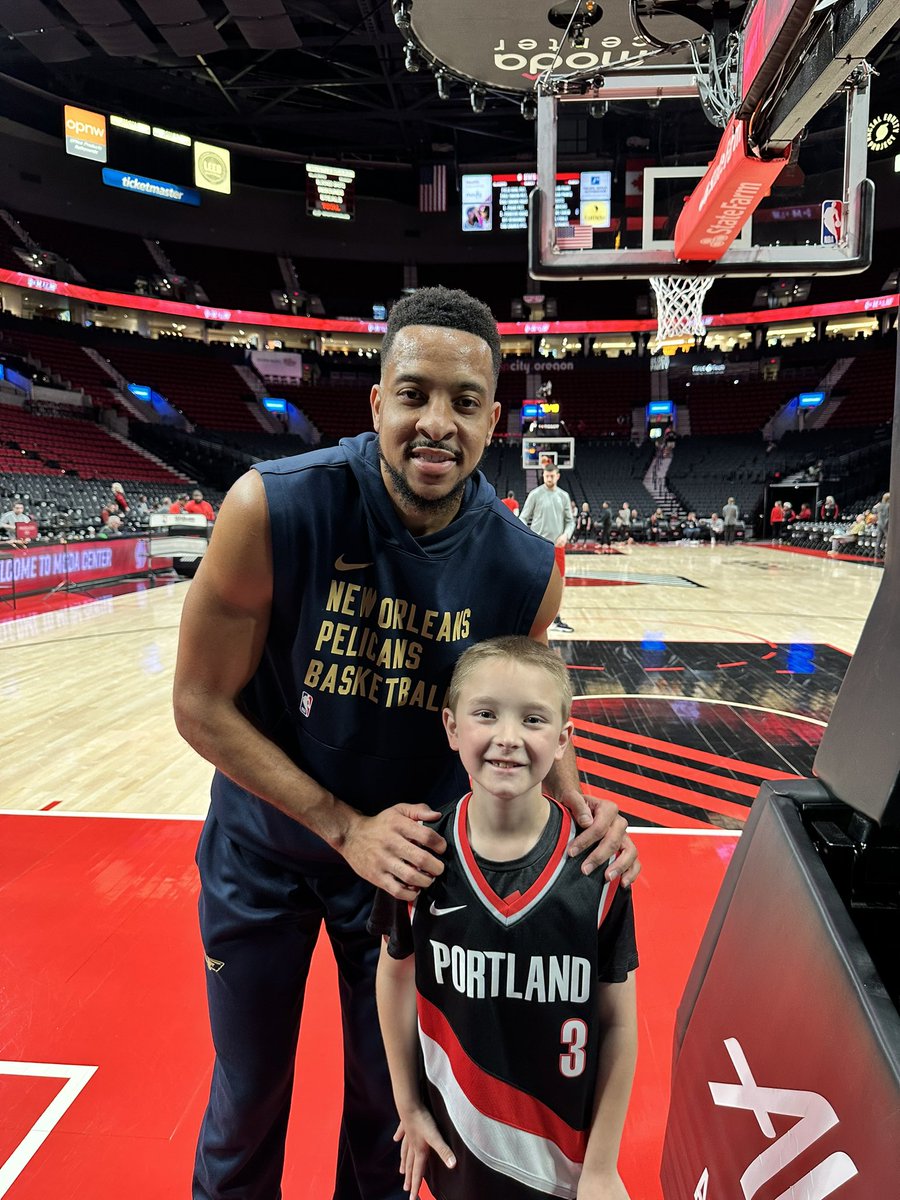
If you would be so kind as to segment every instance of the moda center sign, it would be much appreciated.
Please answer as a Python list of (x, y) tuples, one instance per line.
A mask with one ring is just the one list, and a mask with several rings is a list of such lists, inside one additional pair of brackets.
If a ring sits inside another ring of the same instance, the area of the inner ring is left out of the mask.
[[(402, 32), (409, 29), (425, 50), (454, 71), (492, 87), (530, 92), (538, 75), (545, 71), (567, 74), (639, 65), (647, 55), (654, 72), (691, 62), (686, 46), (662, 53), (632, 31), (627, 5), (603, 5), (579, 39), (564, 40), (568, 14), (560, 27), (550, 19), (555, 9), (544, 0), (495, 0), (488, 6), (481, 0), (456, 0), (451, 4), (423, 4), (410, 0), (407, 17), (401, 10), (396, 21)], [(696, 23), (666, 10), (664, 31), (658, 28), (665, 41), (674, 42), (698, 36), (702, 32)], [(657, 25), (651, 13), (643, 15), (651, 33)]]

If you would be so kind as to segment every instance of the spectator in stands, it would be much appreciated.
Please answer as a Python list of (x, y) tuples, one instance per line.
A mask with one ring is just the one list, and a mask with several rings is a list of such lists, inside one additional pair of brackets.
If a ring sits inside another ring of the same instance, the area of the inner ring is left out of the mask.
[(153, 511), (159, 514), (160, 513), (164, 514), (169, 512), (171, 507), (172, 502), (170, 496), (163, 496), (155, 505)]
[(26, 546), (31, 539), (18, 537), (17, 525), (23, 522), (27, 522), (32, 519), (26, 511), (22, 502), (16, 500), (10, 510), (0, 515), (0, 540), (20, 548)]
[(123, 535), (122, 524), (122, 519), (120, 515), (116, 513), (110, 513), (105, 523), (99, 531), (97, 535), (98, 539), (105, 539), (119, 537)]
[(827, 552), (829, 556), (833, 556), (855, 544), (859, 536), (865, 531), (867, 513), (864, 512), (858, 516), (850, 526), (842, 525), (836, 525), (831, 534), (831, 549)]
[(695, 512), (691, 511), (688, 514), (682, 529), (682, 540), (687, 543), (692, 543), (700, 540), (701, 534), (701, 528)]
[[(543, 470), (543, 484), (530, 492), (522, 508), (520, 519), (537, 533), (554, 544), (556, 564), (560, 574), (564, 579), (565, 569), (565, 547), (571, 538), (574, 528), (574, 521), (569, 494), (558, 487), (560, 472), (556, 466), (552, 465)], [(550, 627), (561, 632), (573, 633), (573, 629), (558, 612)]]
[(646, 540), (651, 543), (659, 543), (664, 529), (665, 519), (661, 509), (657, 509), (649, 518), (647, 523)]
[(0, 516), (0, 528), (7, 537), (15, 537), (17, 523), (30, 520), (25, 511), (24, 505), (20, 500), (13, 503), (12, 508)]
[(502, 502), (510, 511), (515, 516), (519, 516), (520, 507), (513, 491), (509, 490)]
[(612, 514), (608, 501), (603, 501), (596, 522), (596, 530), (601, 549), (601, 553), (610, 553), (610, 548), (612, 521)]
[(797, 519), (801, 521), (812, 521), (812, 511), (808, 502), (804, 502), (797, 515)]
[(874, 507), (874, 512), (876, 516), (876, 535), (874, 555), (876, 559), (883, 558), (889, 526), (890, 514), (890, 493), (886, 492), (878, 503)]
[(141, 519), (145, 519), (150, 515), (151, 509), (148, 501), (148, 497), (144, 494), (140, 494), (137, 509), (137, 513)]
[(188, 513), (202, 515), (206, 517), (209, 522), (214, 522), (215, 518), (215, 513), (210, 503), (204, 499), (201, 489), (194, 489), (191, 499), (186, 503), (184, 511)]
[(123, 515), (129, 512), (129, 505), (121, 483), (116, 482), (111, 485), (110, 493), (101, 511), (101, 521), (105, 526), (111, 514)]
[(169, 505), (168, 513), (172, 515), (178, 515), (187, 511), (186, 507), (189, 502), (189, 497), (185, 492), (177, 496), (175, 501)]
[(739, 511), (735, 501), (734, 497), (729, 497), (727, 502), (722, 511), (723, 528), (723, 537), (725, 545), (731, 545), (735, 542), (736, 530), (739, 517)]
[(711, 514), (709, 523), (711, 547), (715, 547), (717, 540), (723, 538), (725, 529), (724, 519), (715, 512)]
[(589, 502), (583, 502), (575, 520), (575, 526), (574, 541), (582, 540), (584, 543), (588, 540), (593, 529), (593, 520), (591, 514)]
[(771, 510), (770, 517), (770, 527), (773, 540), (780, 540), (784, 521), (784, 511), (780, 502), (776, 500)]
[(820, 519), (824, 521), (836, 521), (839, 517), (840, 511), (833, 496), (828, 495), (820, 509)]
[(615, 524), (619, 532), (619, 536), (625, 539), (630, 539), (631, 527), (631, 509), (630, 502), (624, 500), (615, 520)]

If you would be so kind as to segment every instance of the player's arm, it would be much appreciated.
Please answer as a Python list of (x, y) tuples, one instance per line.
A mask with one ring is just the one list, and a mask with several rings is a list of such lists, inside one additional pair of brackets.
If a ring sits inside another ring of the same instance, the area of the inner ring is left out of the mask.
[(400, 1155), (405, 1190), (409, 1191), (411, 1200), (418, 1196), (429, 1154), (433, 1149), (450, 1169), (455, 1165), (455, 1157), (441, 1135), (424, 1101), (418, 1081), (417, 1062), (417, 1027), (414, 954), (399, 960), (388, 955), (386, 938), (382, 944), (376, 979), (376, 996), (379, 1020), (389, 1068), (394, 1099), (400, 1121), (394, 1140), (401, 1142)]
[(535, 504), (535, 490), (527, 495), (519, 515), (519, 519), (524, 523), (530, 527), (533, 516)]
[[(574, 746), (570, 741), (561, 760), (555, 764), (545, 782), (550, 793), (569, 809), (582, 831), (570, 845), (569, 854), (573, 857), (594, 846), (580, 869), (588, 875), (615, 855), (615, 861), (604, 874), (610, 880), (620, 876), (622, 884), (627, 887), (633, 883), (641, 869), (635, 846), (627, 833), (627, 823), (613, 801), (583, 796)], [(549, 644), (547, 630), (559, 610), (563, 591), (563, 582), (555, 563), (550, 579), (529, 636), (545, 644)]]
[(593, 1117), (582, 1174), (577, 1193), (578, 1200), (628, 1200), (628, 1194), (619, 1176), (617, 1164), (622, 1134), (633, 1082), (637, 1053), (637, 1027), (634, 972), (630, 972), (624, 983), (599, 984), (598, 1006), (600, 1026), (603, 1031), (599, 1058)]
[(444, 867), (431, 852), (442, 852), (444, 840), (419, 822), (439, 816), (425, 805), (398, 805), (372, 817), (365, 817), (318, 784), (251, 723), (239, 706), (239, 696), (260, 662), (268, 629), (272, 599), (273, 573), (267, 502), (260, 474), (251, 470), (234, 485), (222, 506), (207, 551), (186, 598), (182, 616), (173, 697), (177, 729), (194, 749), (237, 783), (312, 830), (345, 857), (356, 872), (400, 899), (411, 901)]

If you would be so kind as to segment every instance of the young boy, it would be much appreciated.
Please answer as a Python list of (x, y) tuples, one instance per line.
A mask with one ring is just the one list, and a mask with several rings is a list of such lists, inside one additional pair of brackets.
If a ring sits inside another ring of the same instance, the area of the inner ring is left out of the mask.
[(630, 891), (580, 871), (580, 860), (565, 853), (576, 831), (568, 812), (542, 793), (542, 783), (572, 737), (571, 694), (565, 665), (550, 648), (525, 637), (504, 637), (475, 645), (457, 662), (443, 719), (449, 741), (470, 775), (472, 792), (447, 810), (435, 826), (448, 843), (443, 874), (410, 907), (379, 893), (369, 927), (385, 937), (377, 975), (378, 1010), (400, 1122), (401, 1174), (413, 1199), (425, 1178), (437, 1200), (534, 1200), (548, 1196), (587, 1200), (629, 1200), (616, 1165), (635, 1063), (636, 1027), (633, 971), (637, 964)]

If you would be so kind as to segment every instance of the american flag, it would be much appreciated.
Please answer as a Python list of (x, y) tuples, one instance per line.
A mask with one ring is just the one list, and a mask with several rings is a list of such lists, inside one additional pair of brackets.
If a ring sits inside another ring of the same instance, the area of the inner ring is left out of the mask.
[(593, 248), (593, 227), (579, 224), (568, 224), (556, 227), (556, 243), (559, 248), (564, 249)]
[(431, 164), (420, 168), (419, 185), (419, 211), (424, 213), (429, 212), (445, 212), (447, 208), (447, 169), (445, 165), (439, 164)]

